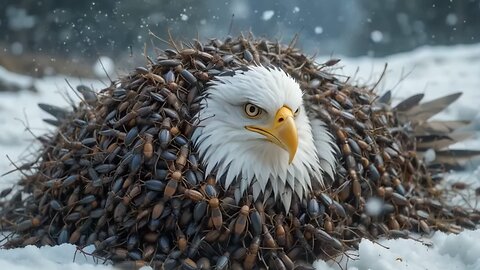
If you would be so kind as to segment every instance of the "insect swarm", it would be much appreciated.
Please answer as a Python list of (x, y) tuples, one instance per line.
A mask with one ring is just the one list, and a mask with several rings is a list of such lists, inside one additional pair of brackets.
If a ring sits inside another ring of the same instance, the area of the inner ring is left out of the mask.
[[(449, 190), (435, 190), (430, 179), (442, 172), (423, 163), (415, 152), (431, 142), (424, 136), (422, 142), (412, 143), (419, 134), (406, 130), (406, 121), (414, 108), (418, 108), (421, 97), (411, 98), (392, 108), (388, 95), (380, 98), (370, 88), (350, 85), (329, 72), (339, 60), (334, 59), (320, 65), (294, 47), (263, 39), (240, 36), (222, 41), (214, 39), (204, 43), (197, 41), (188, 46), (174, 43), (146, 67), (139, 67), (96, 94), (85, 86), (78, 87), (85, 98), (72, 112), (45, 104), (40, 106), (56, 118), (49, 122), (57, 126), (56, 131), (43, 137), (39, 161), (24, 168), (25, 176), (20, 182), (20, 192), (1, 204), (2, 224), (4, 229), (16, 232), (2, 246), (6, 248), (28, 245), (50, 245), (70, 242), (82, 247), (93, 243), (96, 249), (94, 254), (127, 265), (149, 265), (171, 269), (178, 267), (189, 269), (265, 268), (294, 269), (318, 259), (327, 259), (357, 247), (361, 238), (390, 237), (409, 237), (409, 230), (429, 235), (434, 229), (458, 233), (464, 228), (474, 228), (480, 220), (478, 211), (449, 205), (447, 198)], [(326, 124), (336, 144), (338, 165), (335, 169), (338, 179), (323, 189), (314, 190), (307, 201), (294, 200), (290, 211), (286, 212), (272, 199), (254, 201), (249, 198), (236, 201), (233, 188), (225, 189), (214, 175), (205, 175), (204, 165), (192, 143), (191, 136), (203, 93), (211, 80), (222, 73), (257, 64), (278, 66), (295, 78), (304, 90), (304, 100), (309, 111)], [(365, 205), (373, 196), (382, 202), (382, 211), (374, 216), (366, 214)], [(454, 101), (459, 95), (455, 94), (439, 99), (445, 106)], [(459, 182), (452, 187), (457, 190), (467, 188)], [(10, 194), (8, 188), (0, 194)]]

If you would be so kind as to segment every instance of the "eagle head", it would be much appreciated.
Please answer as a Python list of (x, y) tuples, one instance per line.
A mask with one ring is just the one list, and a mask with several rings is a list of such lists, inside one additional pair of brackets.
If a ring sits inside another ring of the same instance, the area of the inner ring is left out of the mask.
[[(286, 211), (289, 211), (292, 199), (296, 196), (301, 200), (307, 197), (314, 187), (320, 187), (323, 183), (322, 173), (326, 170), (331, 173), (335, 161), (332, 152), (331, 137), (320, 120), (310, 121), (304, 106), (300, 86), (295, 80), (280, 69), (261, 66), (252, 66), (229, 75), (216, 77), (205, 91), (200, 110), (197, 116), (198, 122), (193, 135), (193, 141), (204, 166), (206, 175), (216, 174), (217, 178), (226, 189), (233, 186), (237, 201), (241, 199), (247, 191), (252, 194), (254, 199), (267, 199), (273, 195), (276, 200), (281, 200)], [(324, 163), (331, 168), (321, 168)], [(325, 152), (319, 156), (319, 151)]]

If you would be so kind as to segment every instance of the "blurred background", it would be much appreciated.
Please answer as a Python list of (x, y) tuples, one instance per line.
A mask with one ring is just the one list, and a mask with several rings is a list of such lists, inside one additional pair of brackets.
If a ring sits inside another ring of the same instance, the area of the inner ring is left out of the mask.
[(161, 48), (166, 45), (151, 35), (149, 31), (162, 38), (167, 39), (169, 30), (174, 38), (189, 41), (192, 37), (204, 40), (214, 37), (220, 38), (250, 31), (255, 35), (279, 40), (288, 43), (295, 34), (299, 34), (299, 47), (310, 54), (354, 57), (359, 56), (379, 57), (400, 52), (408, 51), (423, 45), (445, 45), (478, 43), (480, 38), (480, 0), (336, 0), (301, 0), (279, 1), (231, 0), (224, 1), (210, 0), (201, 1), (189, 0), (89, 1), (38, 0), (3, 0), (0, 12), (0, 65), (11, 71), (38, 77), (60, 73), (80, 77), (91, 77), (97, 75), (92, 67), (100, 56), (109, 68), (114, 63), (126, 70), (139, 63), (146, 63), (142, 55), (145, 47), (150, 54), (155, 46)]

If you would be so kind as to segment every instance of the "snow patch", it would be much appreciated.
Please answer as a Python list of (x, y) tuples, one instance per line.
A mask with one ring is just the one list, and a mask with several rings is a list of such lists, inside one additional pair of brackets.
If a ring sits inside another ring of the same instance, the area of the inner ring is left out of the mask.
[[(97, 264), (91, 255), (84, 256), (75, 246), (68, 244), (62, 244), (64, 245), (50, 247), (48, 246), (42, 247), (28, 246), (24, 248), (11, 249), (7, 250), (0, 250), (0, 269), (17, 270), (28, 270), (32, 269), (41, 270), (62, 270), (66, 269), (75, 270), (100, 270), (115, 269), (110, 265), (102, 265), (101, 262)], [(93, 251), (90, 247), (89, 252)]]

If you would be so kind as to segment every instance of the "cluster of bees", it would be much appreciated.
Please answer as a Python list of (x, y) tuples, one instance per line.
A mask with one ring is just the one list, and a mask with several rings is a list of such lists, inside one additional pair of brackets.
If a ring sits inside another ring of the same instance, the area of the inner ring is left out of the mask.
[[(437, 187), (440, 177), (422, 161), (417, 152), (421, 147), (413, 125), (400, 117), (419, 105), (420, 97), (408, 99), (395, 108), (391, 108), (389, 94), (379, 97), (372, 89), (350, 85), (327, 71), (339, 61), (333, 60), (318, 64), (290, 45), (240, 36), (222, 41), (215, 39), (204, 44), (195, 40), (190, 44), (174, 44), (155, 59), (148, 58), (148, 67), (139, 67), (97, 94), (86, 86), (77, 87), (83, 98), (79, 105), (72, 104), (73, 111), (45, 104), (39, 106), (55, 118), (47, 121), (59, 128), (53, 133), (39, 137), (41, 151), (34, 161), (19, 167), (23, 175), (17, 190), (5, 189), (0, 197), (15, 193), (0, 203), (2, 229), (13, 233), (2, 246), (8, 248), (30, 245), (52, 245), (68, 243), (80, 246), (95, 245), (95, 255), (127, 268), (147, 265), (164, 269), (312, 269), (311, 263), (317, 259), (327, 259), (357, 247), (362, 238), (375, 239), (381, 236), (408, 238), (411, 231), (429, 235), (433, 229), (457, 233), (464, 228), (475, 228), (480, 220), (480, 213), (475, 210), (446, 204), (445, 191)], [(203, 167), (190, 139), (204, 89), (214, 77), (226, 71), (254, 64), (279, 66), (296, 79), (304, 90), (307, 111), (325, 122), (335, 139), (339, 163), (336, 169), (337, 178), (324, 189), (313, 191), (309, 200), (294, 200), (287, 214), (281, 204), (271, 198), (256, 202), (249, 195), (237, 203), (232, 190), (225, 190), (217, 181), (214, 175), (204, 175)], [(369, 213), (367, 205), (371, 199), (380, 201), (380, 211)], [(458, 95), (451, 95), (442, 100), (448, 105)]]

